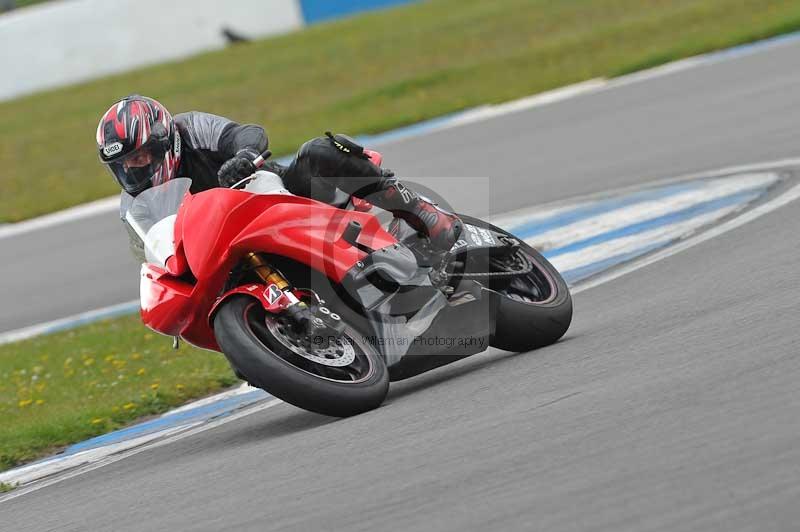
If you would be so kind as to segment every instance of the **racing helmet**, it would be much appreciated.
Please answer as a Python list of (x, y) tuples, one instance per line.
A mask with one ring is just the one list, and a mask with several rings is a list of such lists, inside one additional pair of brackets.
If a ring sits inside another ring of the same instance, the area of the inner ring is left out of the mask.
[(175, 128), (173, 118), (164, 106), (153, 99), (138, 95), (131, 95), (117, 102), (108, 109), (99, 122), (96, 135), (99, 158), (119, 184), (126, 192), (134, 196), (151, 187), (159, 185), (175, 177), (180, 162), (181, 150), (181, 139)]

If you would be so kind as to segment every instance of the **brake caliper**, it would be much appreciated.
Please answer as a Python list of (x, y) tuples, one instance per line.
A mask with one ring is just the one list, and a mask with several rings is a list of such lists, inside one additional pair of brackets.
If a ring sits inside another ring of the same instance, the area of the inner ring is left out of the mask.
[(286, 308), (285, 314), (289, 321), (294, 333), (298, 335), (304, 343), (311, 347), (325, 349), (341, 338), (344, 332), (345, 325), (340, 316), (324, 306), (309, 306), (301, 302), (290, 306)]

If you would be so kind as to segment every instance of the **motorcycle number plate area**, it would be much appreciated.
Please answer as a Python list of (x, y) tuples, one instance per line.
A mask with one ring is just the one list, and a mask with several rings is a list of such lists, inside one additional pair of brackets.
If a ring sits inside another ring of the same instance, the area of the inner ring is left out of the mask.
[(502, 246), (504, 244), (498, 238), (497, 234), (488, 229), (464, 223), (464, 228), (460, 237), (453, 247), (453, 251), (458, 251), (487, 248)]

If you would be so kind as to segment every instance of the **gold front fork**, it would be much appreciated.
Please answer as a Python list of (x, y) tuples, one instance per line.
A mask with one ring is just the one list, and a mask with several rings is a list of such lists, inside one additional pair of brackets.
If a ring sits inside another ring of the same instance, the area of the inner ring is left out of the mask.
[(288, 281), (276, 270), (271, 267), (268, 262), (259, 255), (252, 252), (245, 257), (255, 272), (266, 285), (275, 284), (282, 290), (284, 290), (290, 286)]
[(290, 288), (290, 284), (282, 275), (279, 271), (271, 267), (265, 259), (252, 251), (245, 258), (249, 263), (255, 272), (267, 286), (274, 284), (282, 291), (283, 291), (289, 302), (289, 306), (299, 305), (299, 307), (305, 308), (306, 304), (298, 299), (293, 293)]

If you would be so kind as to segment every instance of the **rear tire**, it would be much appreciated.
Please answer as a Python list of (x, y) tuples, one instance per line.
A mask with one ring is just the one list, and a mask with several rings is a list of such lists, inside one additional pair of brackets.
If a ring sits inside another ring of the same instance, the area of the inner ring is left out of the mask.
[(332, 374), (345, 373), (344, 369), (330, 368), (305, 359), (288, 349), (275, 335), (265, 321), (271, 318), (256, 299), (243, 295), (235, 295), (221, 305), (214, 319), (213, 325), (217, 342), (231, 365), (252, 384), (289, 403), (312, 412), (338, 417), (348, 417), (376, 408), (382, 404), (388, 392), (389, 382), (388, 372), (382, 357), (351, 328), (347, 328), (345, 332), (356, 358), (352, 363), (354, 375), (352, 382), (314, 373), (316, 369), (323, 373), (329, 370)]
[(523, 301), (500, 291), (495, 291), (494, 309), (495, 331), (490, 340), (490, 345), (503, 350), (518, 352), (527, 351), (555, 343), (565, 334), (571, 323), (573, 308), (572, 299), (567, 284), (557, 270), (535, 249), (510, 233), (485, 221), (465, 215), (458, 215), (467, 223), (513, 237), (521, 243), (520, 248), (534, 265), (536, 278), (547, 284), (547, 297), (541, 301)]

